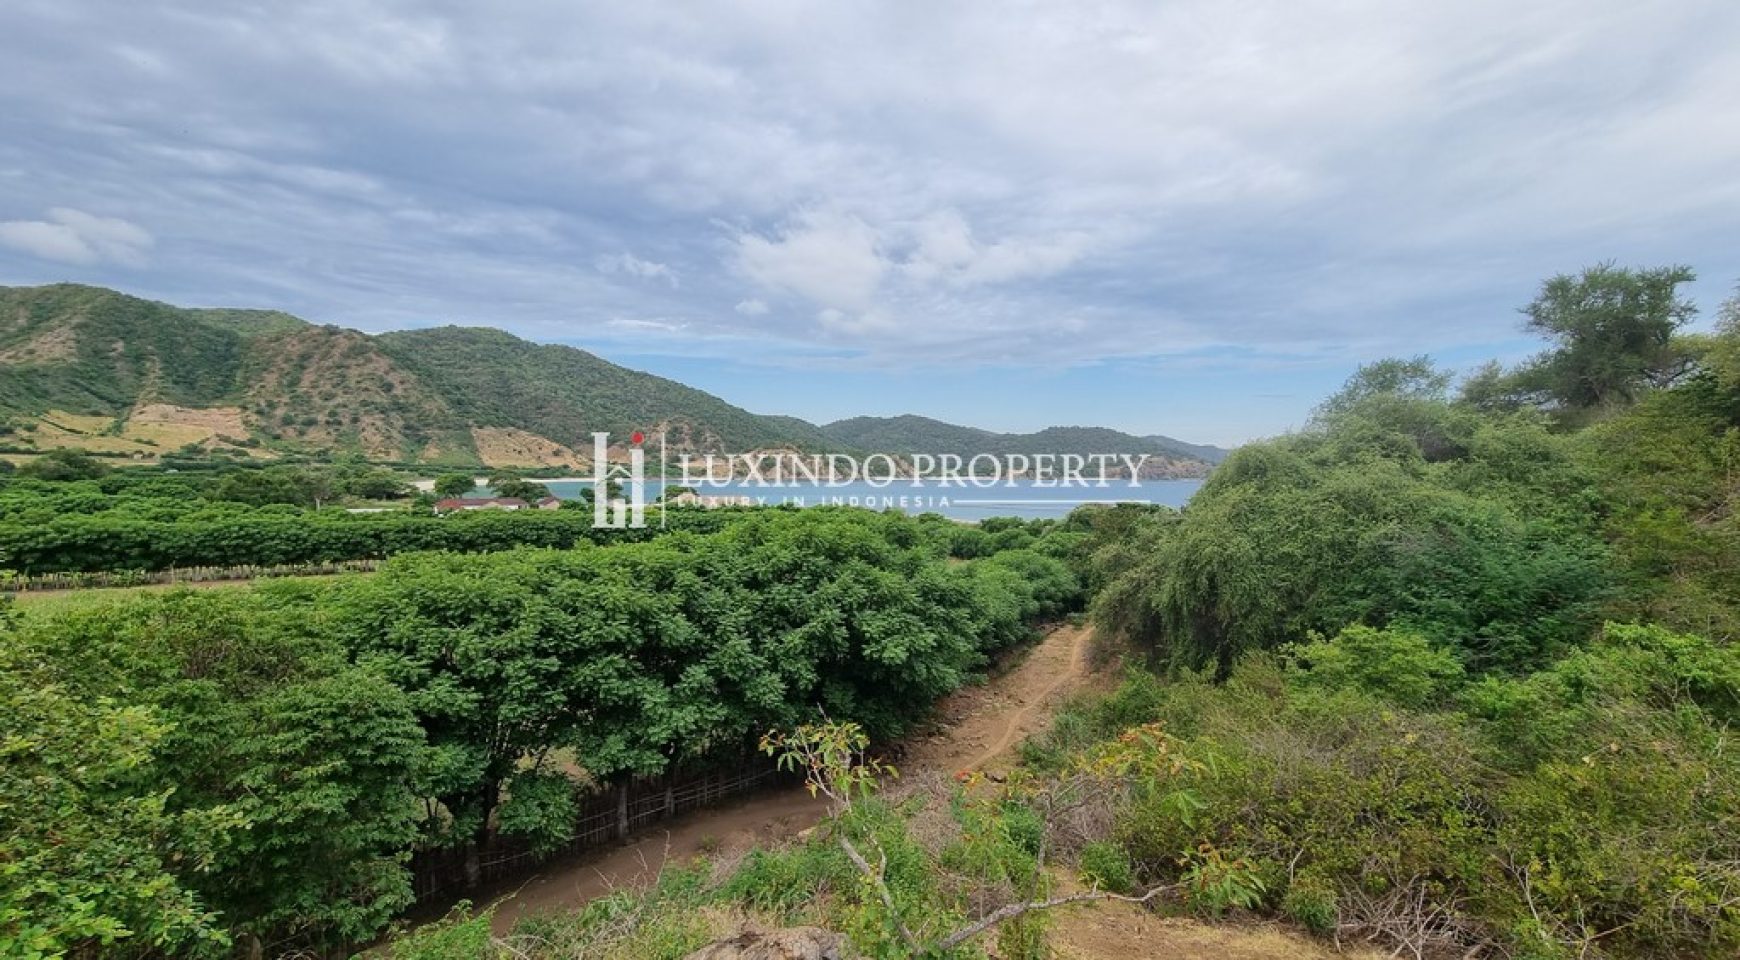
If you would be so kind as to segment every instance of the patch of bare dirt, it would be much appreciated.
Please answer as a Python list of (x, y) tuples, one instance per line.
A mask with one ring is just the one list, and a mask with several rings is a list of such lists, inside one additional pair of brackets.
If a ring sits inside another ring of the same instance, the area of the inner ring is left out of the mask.
[(1165, 917), (1132, 904), (1109, 901), (1059, 909), (1053, 917), (1050, 941), (1059, 960), (1284, 960), (1328, 960), (1339, 957), (1372, 960), (1386, 955), (1366, 950), (1336, 953), (1330, 946), (1275, 924), (1208, 923), (1188, 918)]
[(209, 434), (221, 434), (239, 437), (246, 436), (246, 428), (243, 421), (242, 410), (238, 407), (191, 408), (162, 403), (142, 404), (133, 410), (128, 419), (129, 426), (141, 426), (162, 424), (203, 429)]
[(77, 329), (73, 324), (67, 324), (41, 332), (18, 344), (0, 351), (0, 363), (17, 364), (43, 364), (76, 359), (78, 342)]
[(1092, 632), (1088, 627), (1064, 626), (1052, 631), (1015, 666), (981, 686), (963, 688), (943, 700), (936, 711), (943, 728), (931, 735), (918, 737), (910, 742), (902, 765), (918, 772), (933, 772), (948, 775), (967, 770), (1005, 771), (1014, 761), (1014, 748), (1027, 737), (1044, 730), (1061, 698), (1085, 686), (1090, 671), (1088, 653)]
[(472, 427), (470, 432), (477, 454), (484, 464), (493, 467), (567, 467), (584, 465), (587, 460), (568, 447), (544, 437), (520, 429), (496, 427)]
[(639, 886), (656, 879), (667, 863), (684, 864), (703, 854), (729, 859), (755, 848), (795, 837), (799, 832), (815, 825), (825, 812), (825, 802), (812, 798), (800, 787), (743, 798), (728, 805), (695, 812), (671, 821), (667, 827), (616, 847), (546, 864), (544, 870), (498, 900), (493, 925), (497, 934), (506, 934), (522, 916), (570, 910), (625, 886)]

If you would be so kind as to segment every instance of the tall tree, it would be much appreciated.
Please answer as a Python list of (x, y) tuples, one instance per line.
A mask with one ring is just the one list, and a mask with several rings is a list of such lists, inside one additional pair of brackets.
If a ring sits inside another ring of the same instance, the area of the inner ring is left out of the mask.
[(515, 476), (499, 481), (492, 479), (491, 485), (497, 496), (523, 499), (529, 502), (539, 500), (550, 495), (550, 488), (540, 483)]
[(1558, 275), (1545, 282), (1538, 297), (1524, 309), (1527, 330), (1549, 337), (1555, 345), (1525, 368), (1524, 377), (1559, 406), (1581, 411), (1631, 404), (1647, 389), (1669, 385), (1689, 368), (1689, 355), (1675, 340), (1675, 333), (1697, 313), (1694, 305), (1678, 295), (1679, 286), (1696, 278), (1692, 270), (1684, 265), (1644, 269), (1619, 268), (1607, 262), (1584, 270), (1580, 275)]
[(461, 497), (471, 492), (475, 487), (475, 480), (473, 476), (467, 473), (448, 473), (435, 478), (433, 490), (438, 496), (447, 497)]

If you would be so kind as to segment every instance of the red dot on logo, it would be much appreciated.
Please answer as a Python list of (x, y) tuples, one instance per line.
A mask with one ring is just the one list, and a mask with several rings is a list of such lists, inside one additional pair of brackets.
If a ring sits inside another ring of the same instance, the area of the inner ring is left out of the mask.
[(645, 436), (643, 432), (639, 431), (634, 431), (631, 436), (631, 441), (633, 444), (638, 445), (644, 442)]

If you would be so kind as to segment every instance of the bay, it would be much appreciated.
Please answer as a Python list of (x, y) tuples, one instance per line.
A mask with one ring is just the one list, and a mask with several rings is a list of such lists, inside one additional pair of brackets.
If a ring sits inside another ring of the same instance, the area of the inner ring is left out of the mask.
[[(1136, 502), (1181, 508), (1200, 487), (1202, 479), (1146, 480), (1132, 486), (1128, 481), (1111, 481), (1105, 486), (1072, 487), (1040, 486), (1027, 481), (1003, 482), (991, 487), (952, 485), (944, 488), (930, 481), (915, 486), (909, 479), (875, 486), (862, 481), (834, 486), (801, 483), (779, 485), (737, 482), (709, 485), (696, 491), (703, 497), (745, 497), (759, 505), (789, 504), (802, 507), (834, 504), (879, 510), (897, 509), (914, 514), (932, 512), (960, 520), (976, 521), (993, 517), (1060, 518), (1084, 503)], [(584, 479), (541, 480), (557, 498), (574, 499), (592, 484)], [(645, 495), (649, 503), (659, 498), (664, 486), (657, 478), (646, 481)]]

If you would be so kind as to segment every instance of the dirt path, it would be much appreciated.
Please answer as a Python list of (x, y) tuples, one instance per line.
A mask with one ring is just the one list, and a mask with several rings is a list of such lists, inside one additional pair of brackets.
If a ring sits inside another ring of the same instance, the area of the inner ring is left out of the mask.
[[(497, 901), (494, 929), (504, 935), (521, 916), (571, 909), (623, 885), (647, 882), (667, 861), (683, 863), (705, 852), (726, 859), (751, 848), (789, 838), (817, 823), (824, 805), (797, 788), (742, 799), (730, 805), (695, 812), (625, 846), (547, 865), (544, 872)], [(904, 776), (931, 774), (948, 776), (965, 769), (1004, 771), (1014, 762), (1014, 747), (1046, 725), (1063, 696), (1087, 688), (1097, 680), (1089, 666), (1090, 629), (1064, 626), (1053, 631), (1014, 666), (983, 685), (957, 691), (937, 706), (941, 729), (910, 741), (900, 767)], [(1270, 923), (1225, 924), (1162, 916), (1132, 905), (1112, 902), (1069, 907), (1056, 913), (1052, 939), (1060, 960), (1194, 960), (1205, 956), (1235, 960), (1377, 960), (1377, 953), (1358, 949), (1341, 955), (1293, 930)]]
[[(733, 804), (692, 813), (626, 845), (552, 862), (515, 891), (498, 899), (493, 927), (504, 934), (524, 915), (572, 909), (621, 886), (643, 883), (656, 876), (666, 862), (684, 863), (703, 852), (723, 856), (793, 836), (820, 821), (825, 806), (799, 787), (746, 798)], [(931, 773), (950, 775), (963, 769), (1007, 769), (1015, 745), (1044, 726), (1060, 697), (1083, 685), (1088, 678), (1087, 651), (1091, 630), (1067, 626), (1052, 631), (1016, 665), (982, 685), (957, 691), (937, 706), (944, 729), (911, 743), (900, 767), (904, 775)]]
[(1090, 628), (1066, 626), (1053, 630), (1013, 668), (981, 686), (965, 688), (944, 699), (938, 706), (938, 715), (947, 726), (942, 732), (910, 742), (902, 773), (952, 773), (969, 769), (1005, 771), (1013, 760), (1013, 750), (1022, 740), (1044, 728), (1061, 697), (1085, 685), (1088, 679), (1088, 648), (1091, 637)]

